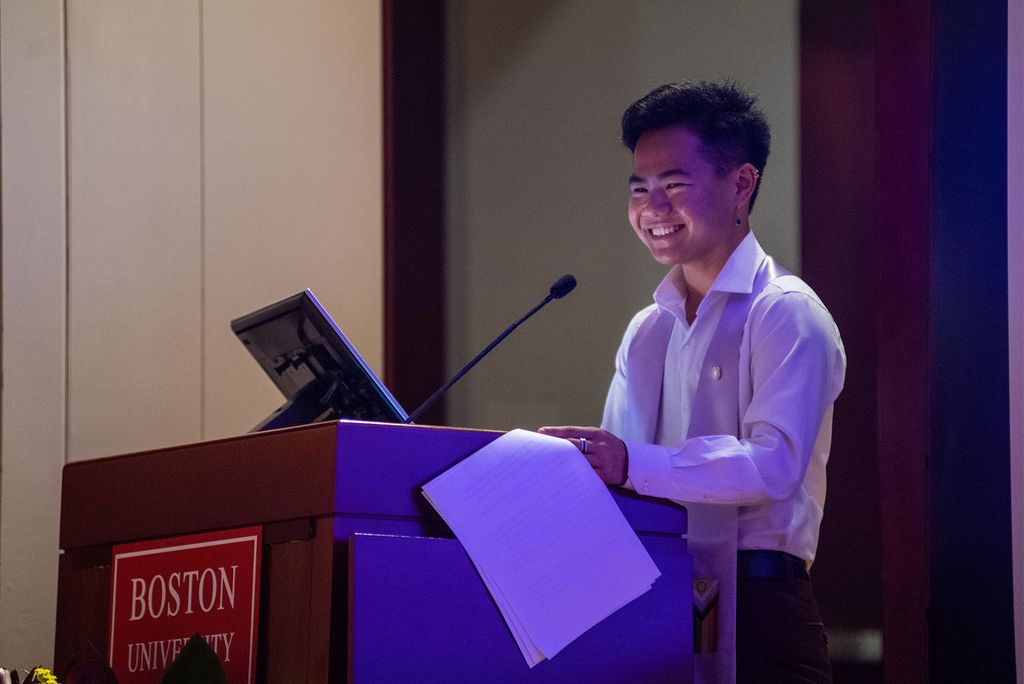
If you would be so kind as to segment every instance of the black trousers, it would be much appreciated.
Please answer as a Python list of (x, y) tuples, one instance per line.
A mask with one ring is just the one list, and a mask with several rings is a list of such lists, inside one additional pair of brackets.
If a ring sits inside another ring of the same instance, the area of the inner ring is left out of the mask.
[(745, 684), (765, 682), (774, 684), (795, 683), (831, 683), (832, 674), (827, 651), (827, 639), (809, 579), (805, 577), (789, 576), (781, 578), (757, 577), (737, 577), (736, 663), (738, 684)]

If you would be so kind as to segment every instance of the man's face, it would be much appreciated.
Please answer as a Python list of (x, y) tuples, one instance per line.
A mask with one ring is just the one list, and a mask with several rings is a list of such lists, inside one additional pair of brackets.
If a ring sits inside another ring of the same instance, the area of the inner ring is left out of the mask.
[(736, 226), (738, 199), (737, 170), (720, 177), (701, 151), (701, 142), (698, 136), (685, 127), (670, 127), (648, 131), (641, 136), (634, 150), (628, 212), (631, 225), (656, 260), (665, 265), (721, 267), (746, 232), (746, 226)]

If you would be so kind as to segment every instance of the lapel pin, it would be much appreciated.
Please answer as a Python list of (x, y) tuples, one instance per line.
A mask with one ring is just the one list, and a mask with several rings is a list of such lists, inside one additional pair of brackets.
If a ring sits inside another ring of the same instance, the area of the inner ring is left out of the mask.
[(711, 369), (711, 377), (716, 381), (720, 379), (722, 375), (722, 370), (720, 366), (716, 365)]

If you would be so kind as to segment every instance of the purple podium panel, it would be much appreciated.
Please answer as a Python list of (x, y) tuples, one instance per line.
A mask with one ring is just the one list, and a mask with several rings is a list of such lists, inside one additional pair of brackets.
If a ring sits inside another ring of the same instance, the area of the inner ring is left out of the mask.
[(529, 668), (474, 566), (457, 540), (356, 534), (350, 538), (350, 573), (348, 681), (360, 684), (408, 681), (423, 682), (552, 683), (577, 682), (692, 682), (692, 561), (679, 537), (647, 537), (642, 540), (662, 573), (651, 590), (589, 630), (551, 659)]

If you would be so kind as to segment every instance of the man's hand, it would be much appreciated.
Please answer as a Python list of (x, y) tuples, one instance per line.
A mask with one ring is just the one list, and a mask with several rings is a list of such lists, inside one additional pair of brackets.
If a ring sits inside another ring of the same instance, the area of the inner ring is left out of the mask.
[[(585, 457), (604, 482), (615, 485), (622, 485), (626, 482), (628, 474), (628, 455), (625, 443), (607, 431), (592, 427), (560, 426), (558, 427), (542, 427), (537, 431), (542, 434), (566, 439), (583, 452)], [(585, 439), (586, 451), (581, 448)]]

